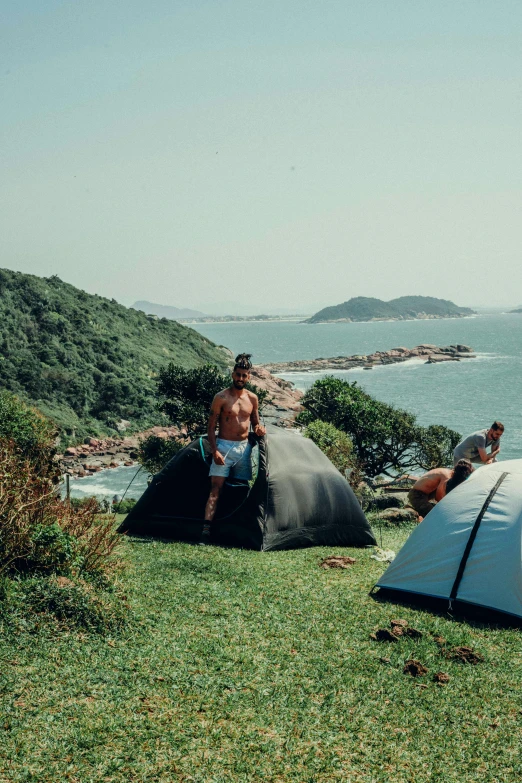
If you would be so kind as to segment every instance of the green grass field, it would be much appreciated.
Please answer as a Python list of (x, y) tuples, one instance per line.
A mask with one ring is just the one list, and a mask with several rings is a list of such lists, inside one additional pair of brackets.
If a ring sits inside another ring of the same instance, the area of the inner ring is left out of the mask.
[[(266, 781), (270, 783), (356, 783), (510, 782), (522, 779), (520, 748), (522, 721), (522, 650), (519, 630), (471, 624), (421, 610), (376, 602), (367, 593), (386, 566), (370, 558), (371, 550), (312, 549), (274, 553), (261, 553), (140, 540), (126, 540), (124, 548), (129, 566), (118, 579), (131, 607), (131, 619), (122, 635), (104, 636), (43, 624), (36, 632), (20, 624), (15, 636), (0, 639), (0, 783), (28, 781), (86, 783), (108, 781), (220, 783), (226, 781)], [(399, 616), (423, 633), (421, 640), (404, 639), (392, 644), (373, 642), (369, 634)], [(448, 646), (467, 644), (485, 657), (477, 666), (445, 660), (431, 634), (444, 635)], [(320, 559), (331, 554), (349, 554), (357, 559), (349, 570), (320, 569)], [(430, 671), (420, 679), (402, 673), (407, 658), (419, 659)], [(383, 545), (397, 550), (408, 533), (386, 531)], [(445, 687), (432, 682), (432, 675), (441, 670), (451, 676)]]

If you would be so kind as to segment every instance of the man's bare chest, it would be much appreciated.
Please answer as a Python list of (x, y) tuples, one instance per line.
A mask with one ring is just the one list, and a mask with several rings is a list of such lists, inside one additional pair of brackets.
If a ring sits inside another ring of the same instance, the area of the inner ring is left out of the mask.
[(242, 420), (250, 418), (253, 408), (252, 403), (248, 400), (244, 400), (240, 399), (235, 401), (232, 403), (225, 403), (222, 410), (222, 415), (227, 419), (231, 419), (233, 418)]

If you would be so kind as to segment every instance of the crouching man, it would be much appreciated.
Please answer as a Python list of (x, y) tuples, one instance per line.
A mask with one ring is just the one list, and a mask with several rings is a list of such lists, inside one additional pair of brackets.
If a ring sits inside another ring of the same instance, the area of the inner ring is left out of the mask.
[[(262, 437), (266, 431), (259, 421), (258, 396), (244, 387), (249, 380), (251, 367), (250, 354), (240, 354), (236, 357), (232, 377), (232, 383), (230, 387), (220, 392), (214, 397), (208, 423), (208, 438), (212, 451), (213, 459), (209, 474), (211, 478), (211, 489), (205, 511), (205, 519), (201, 539), (202, 544), (210, 543), (211, 524), (216, 512), (220, 494), (227, 477), (244, 480), (250, 480), (252, 476), (251, 454), (252, 448), (248, 440), (250, 425), (257, 436)], [(216, 438), (216, 425), (219, 433)]]
[(469, 477), (474, 470), (470, 461), (466, 459), (459, 459), (453, 470), (446, 468), (440, 468), (432, 469), (418, 479), (408, 494), (408, 501), (410, 505), (419, 515), (419, 523), (426, 516), (443, 497)]

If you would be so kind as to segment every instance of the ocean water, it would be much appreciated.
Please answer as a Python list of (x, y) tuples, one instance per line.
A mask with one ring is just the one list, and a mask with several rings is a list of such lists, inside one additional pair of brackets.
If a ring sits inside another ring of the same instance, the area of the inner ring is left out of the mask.
[(501, 442), (501, 459), (522, 458), (522, 314), (492, 314), (459, 319), (377, 322), (309, 325), (295, 322), (233, 323), (199, 324), (193, 327), (216, 343), (225, 345), (235, 352), (246, 351), (252, 353), (254, 362), (261, 363), (370, 353), (402, 346), (410, 348), (421, 343), (429, 343), (441, 346), (458, 343), (470, 345), (478, 355), (475, 359), (433, 365), (414, 360), (401, 364), (366, 370), (355, 370), (333, 373), (290, 373), (282, 375), (303, 391), (324, 374), (332, 374), (357, 383), (375, 397), (416, 414), (421, 425), (443, 424), (465, 435), (488, 426), (497, 418), (507, 426)]
[[(440, 346), (459, 343), (471, 346), (478, 356), (474, 359), (431, 365), (415, 360), (370, 370), (353, 370), (335, 373), (289, 373), (282, 375), (304, 391), (318, 378), (330, 374), (358, 383), (375, 397), (416, 414), (421, 425), (443, 424), (465, 435), (488, 426), (497, 418), (507, 426), (501, 441), (501, 459), (522, 458), (522, 314), (492, 314), (459, 319), (307, 325), (292, 321), (215, 323), (197, 324), (192, 327), (216, 343), (227, 346), (234, 352), (252, 352), (254, 363), (264, 363), (370, 353), (402, 346), (410, 348), (421, 343), (431, 343)], [(73, 496), (122, 494), (138, 468), (122, 467), (73, 481), (71, 487)], [(147, 483), (143, 470), (131, 485), (126, 497), (139, 497)]]
[[(117, 468), (104, 470), (91, 476), (83, 478), (70, 478), (70, 493), (72, 497), (83, 498), (95, 495), (101, 499), (111, 500), (117, 494), (121, 499), (126, 492), (125, 499), (138, 499), (147, 487), (148, 475), (144, 470), (139, 470), (140, 465), (134, 466), (122, 466)], [(65, 480), (61, 486), (62, 497), (66, 494)]]

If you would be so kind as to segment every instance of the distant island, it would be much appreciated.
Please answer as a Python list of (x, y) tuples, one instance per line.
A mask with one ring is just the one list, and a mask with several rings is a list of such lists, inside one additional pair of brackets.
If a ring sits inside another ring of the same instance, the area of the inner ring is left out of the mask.
[(209, 317), (204, 313), (200, 311), (187, 308), (179, 308), (172, 306), (158, 304), (146, 301), (137, 301), (132, 305), (132, 309), (138, 310), (150, 315), (154, 315), (160, 318), (165, 318), (178, 321), (192, 319), (205, 319)]
[(158, 304), (146, 301), (137, 301), (132, 305), (132, 309), (141, 311), (153, 317), (174, 320), (184, 324), (215, 323), (236, 322), (297, 320), (301, 320), (306, 316), (303, 313), (286, 315), (282, 314), (272, 315), (265, 314), (251, 315), (234, 315), (230, 314), (221, 316), (206, 314), (200, 311), (187, 308), (179, 308), (172, 306)]
[(420, 296), (403, 296), (387, 302), (376, 298), (368, 297), (355, 297), (341, 304), (325, 308), (316, 313), (303, 323), (354, 322), (384, 320), (402, 320), (465, 317), (476, 313), (471, 308), (461, 307), (449, 300)]
[(509, 311), (511, 313), (522, 313), (522, 306), (520, 307), (519, 307)]

